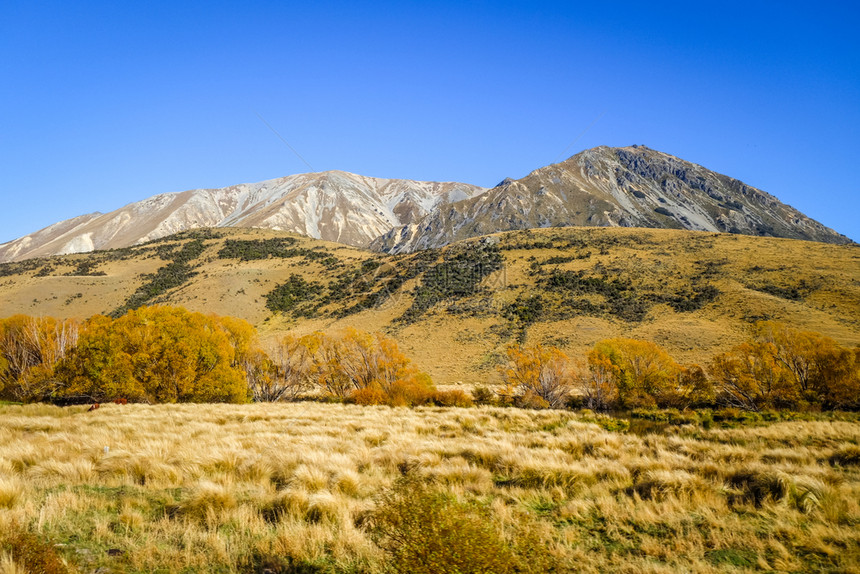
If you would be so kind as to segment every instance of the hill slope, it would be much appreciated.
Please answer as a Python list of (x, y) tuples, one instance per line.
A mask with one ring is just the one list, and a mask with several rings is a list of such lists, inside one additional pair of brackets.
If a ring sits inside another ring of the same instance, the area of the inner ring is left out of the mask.
[(289, 330), (300, 333), (346, 326), (389, 332), (438, 383), (493, 381), (506, 346), (517, 341), (550, 343), (577, 355), (605, 337), (626, 336), (652, 340), (668, 348), (678, 360), (702, 362), (746, 338), (752, 321), (771, 318), (826, 334), (846, 345), (860, 345), (860, 246), (673, 230), (613, 228), (561, 228), (504, 233), (409, 255), (386, 255), (269, 230), (218, 229), (187, 233), (120, 250), (38, 259), (0, 265), (0, 317), (16, 314), (86, 317), (96, 313), (122, 312), (129, 304), (168, 303), (199, 311), (243, 317), (258, 326), (268, 341)]
[(372, 178), (338, 171), (296, 175), (254, 184), (244, 184), (217, 189), (201, 189), (158, 195), (105, 214), (94, 213), (58, 223), (19, 239), (0, 245), (0, 262), (37, 257), (125, 247), (190, 229), (228, 226), (269, 228), (362, 247), (394, 226), (409, 223), (426, 214), (440, 204), (464, 199), (483, 192), (483, 188), (466, 184), (426, 182)]
[(433, 211), (421, 219), (390, 231), (371, 245), (375, 249), (392, 253), (400, 253), (441, 246), (462, 239), (508, 230), (569, 226), (672, 228), (801, 239), (841, 244), (850, 240), (784, 204), (771, 195), (736, 180), (667, 154), (639, 146), (621, 148), (599, 147), (584, 151), (561, 163), (538, 169), (520, 180), (506, 180), (488, 192)]

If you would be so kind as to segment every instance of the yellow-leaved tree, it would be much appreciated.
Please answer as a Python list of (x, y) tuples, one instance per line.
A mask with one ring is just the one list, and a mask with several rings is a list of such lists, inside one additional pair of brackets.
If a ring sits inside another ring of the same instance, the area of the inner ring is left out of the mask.
[(352, 398), (360, 402), (372, 403), (381, 402), (397, 405), (410, 405), (425, 401), (434, 389), (428, 375), (419, 371), (399, 349), (395, 341), (379, 333), (371, 334), (351, 327), (333, 334), (316, 333), (301, 340), (310, 355), (313, 365), (312, 371), (314, 380), (323, 392), (341, 398)]
[(616, 338), (599, 341), (587, 356), (592, 378), (591, 386), (595, 395), (610, 398), (617, 392), (619, 405), (626, 408), (647, 407), (685, 407), (708, 398), (711, 393), (709, 384), (703, 370), (697, 366), (682, 367), (663, 349), (652, 342), (626, 338)]
[(235, 362), (236, 355), (230, 333), (217, 318), (173, 307), (153, 306), (133, 310), (115, 320), (100, 316), (93, 317), (84, 324), (78, 345), (61, 366), (66, 385), (62, 392), (67, 396), (83, 396), (98, 400), (120, 398), (156, 403), (169, 402), (244, 402), (248, 400), (248, 388), (244, 372)]
[(797, 389), (792, 380), (791, 372), (776, 358), (776, 347), (771, 343), (756, 341), (750, 341), (737, 346), (725, 353), (717, 355), (712, 361), (710, 369), (719, 389), (718, 400), (725, 405), (750, 410), (760, 410), (764, 408), (789, 406), (797, 400)]
[(579, 389), (583, 397), (583, 406), (593, 410), (603, 411), (611, 409), (617, 404), (619, 397), (618, 381), (620, 377), (620, 370), (605, 353), (592, 349), (589, 353), (587, 359), (589, 371), (589, 375), (580, 379)]
[(815, 332), (797, 330), (778, 322), (769, 321), (757, 323), (753, 339), (713, 358), (711, 372), (719, 387), (719, 400), (725, 404), (753, 410), (769, 407), (795, 407), (816, 404), (826, 408), (854, 408), (860, 404), (860, 349), (851, 350), (840, 346), (832, 339)]
[(59, 320), (49, 317), (33, 317), (22, 315), (16, 315), (0, 321), (0, 388), (4, 396), (22, 401), (35, 401), (50, 399), (61, 385), (55, 373), (57, 365), (76, 346), (79, 333), (79, 324), (73, 320)]
[(756, 340), (773, 344), (774, 358), (790, 373), (800, 399), (807, 403), (818, 403), (828, 408), (850, 407), (859, 403), (860, 377), (856, 360), (859, 349), (852, 350), (842, 347), (833, 339), (816, 332), (797, 330), (775, 321), (759, 322), (756, 327)]
[(299, 338), (291, 334), (281, 338), (268, 353), (257, 350), (246, 357), (244, 366), (254, 401), (270, 401), (295, 400), (299, 395), (313, 387), (313, 361), (309, 347), (313, 347), (313, 338)]
[(501, 368), (502, 377), (514, 402), (525, 406), (549, 408), (559, 408), (564, 406), (565, 401), (574, 389), (575, 383), (581, 376), (581, 370), (566, 354), (556, 347), (536, 345), (526, 347), (512, 346), (507, 349), (508, 365)]

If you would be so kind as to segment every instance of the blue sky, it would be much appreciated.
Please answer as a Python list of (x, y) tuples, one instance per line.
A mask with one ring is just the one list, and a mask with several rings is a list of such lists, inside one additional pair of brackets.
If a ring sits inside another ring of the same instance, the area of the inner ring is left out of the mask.
[(171, 2), (122, 3), (4, 1), (0, 9), (0, 241), (10, 240), (62, 219), (94, 211), (106, 212), (158, 193), (263, 180), (311, 170), (259, 118), (271, 125), (316, 171), (339, 169), (371, 176), (466, 182), (490, 186), (597, 145), (644, 145), (693, 161), (762, 189), (851, 238), (860, 239), (860, 59), (860, 9), (853, 2), (719, 2), (442, 2)]

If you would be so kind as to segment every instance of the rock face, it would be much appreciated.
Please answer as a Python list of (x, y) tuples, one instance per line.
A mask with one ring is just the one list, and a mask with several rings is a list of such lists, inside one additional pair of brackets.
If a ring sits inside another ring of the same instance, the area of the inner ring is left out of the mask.
[(317, 238), (393, 253), (399, 253), (440, 246), (465, 238), (502, 231), (557, 226), (614, 226), (687, 229), (802, 239), (833, 243), (852, 243), (846, 238), (758, 189), (670, 155), (639, 146), (620, 148), (598, 147), (580, 153), (563, 162), (538, 169), (520, 180), (507, 179), (491, 190), (467, 184), (371, 178), (339, 171), (303, 174), (258, 183), (158, 195), (106, 214), (94, 213), (63, 221), (0, 246), (0, 262), (129, 246), (190, 229), (205, 227), (258, 227), (294, 232)]
[(443, 205), (417, 221), (395, 228), (373, 242), (370, 248), (391, 253), (399, 253), (440, 246), (469, 237), (510, 230), (558, 226), (610, 226), (672, 228), (792, 238), (842, 244), (851, 241), (764, 192), (736, 180), (667, 154), (641, 146), (614, 148), (600, 146), (580, 153), (563, 162), (538, 169), (520, 180), (507, 179), (486, 193), (449, 205)]
[(218, 189), (201, 189), (158, 195), (106, 214), (94, 213), (61, 222), (19, 239), (0, 245), (0, 262), (19, 260), (39, 256), (74, 253), (129, 246), (186, 230), (203, 227), (259, 227), (294, 232), (317, 238), (363, 247), (393, 227), (411, 223), (443, 204), (459, 201), (483, 192), (484, 188), (465, 184), (372, 178), (339, 171), (301, 174), (254, 184), (244, 184)]

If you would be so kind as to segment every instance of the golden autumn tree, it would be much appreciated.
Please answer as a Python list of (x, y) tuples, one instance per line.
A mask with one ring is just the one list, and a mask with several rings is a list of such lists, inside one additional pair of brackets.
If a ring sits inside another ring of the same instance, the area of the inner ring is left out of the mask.
[(834, 409), (860, 409), (860, 347), (849, 349), (837, 346), (825, 346), (819, 350), (817, 357), (815, 387), (819, 389), (821, 402), (825, 408)]
[(797, 330), (777, 321), (758, 322), (752, 339), (714, 358), (710, 369), (720, 388), (720, 396), (725, 403), (749, 409), (768, 407), (794, 407), (816, 404), (826, 408), (852, 408), (860, 403), (860, 365), (857, 360), (859, 352), (839, 346), (833, 339), (816, 332)]
[(295, 400), (302, 393), (313, 387), (313, 362), (310, 348), (310, 339), (300, 339), (290, 334), (278, 340), (268, 354), (258, 349), (247, 354), (243, 362), (249, 386), (255, 401), (265, 401), (270, 402), (286, 400)]
[(619, 398), (619, 392), (618, 381), (620, 377), (620, 369), (610, 359), (607, 355), (592, 349), (589, 353), (587, 359), (589, 372), (588, 376), (581, 377), (578, 382), (578, 388), (583, 398), (583, 405), (587, 408), (594, 410), (603, 411), (611, 409), (616, 405)]
[(665, 406), (681, 409), (704, 404), (709, 405), (713, 403), (715, 396), (714, 386), (703, 367), (697, 364), (683, 365), (677, 373), (672, 385), (666, 389), (660, 399)]
[(94, 317), (86, 322), (77, 347), (63, 363), (64, 377), (67, 383), (64, 393), (68, 396), (86, 396), (101, 400), (120, 397), (149, 402), (243, 402), (247, 400), (247, 382), (243, 371), (235, 364), (235, 351), (229, 334), (217, 319), (178, 308), (155, 306), (136, 309), (115, 320), (100, 316)]
[(90, 399), (94, 401), (122, 397), (131, 400), (146, 400), (146, 393), (140, 381), (134, 378), (131, 356), (134, 352), (113, 328), (114, 320), (106, 316), (96, 315), (87, 320), (82, 326), (78, 344), (59, 367), (59, 373), (64, 383), (60, 394), (66, 397), (78, 397)]
[(737, 346), (727, 352), (714, 357), (710, 369), (719, 389), (717, 399), (725, 405), (755, 411), (771, 407), (780, 407), (794, 404), (798, 397), (796, 385), (793, 380), (791, 372), (777, 358), (777, 350), (772, 343), (761, 341), (750, 341)]
[(260, 345), (256, 329), (246, 320), (234, 317), (210, 315), (210, 319), (221, 329), (226, 333), (233, 351), (233, 366), (239, 366), (243, 364), (248, 357), (260, 352)]
[(757, 323), (755, 335), (757, 341), (770, 344), (774, 359), (789, 372), (795, 386), (798, 398), (805, 402), (818, 403), (830, 408), (852, 405), (851, 396), (855, 396), (860, 383), (854, 375), (855, 353), (851, 350), (841, 347), (836, 341), (817, 332), (794, 329), (775, 320)]
[(45, 400), (51, 397), (60, 385), (55, 372), (57, 366), (77, 343), (79, 331), (79, 324), (73, 320), (59, 320), (49, 317), (33, 317), (22, 315), (17, 315), (0, 321), (0, 386), (6, 396), (23, 401)]
[(579, 370), (565, 353), (555, 347), (546, 347), (536, 345), (527, 347), (512, 346), (507, 349), (508, 365), (501, 368), (503, 380), (510, 388), (513, 396), (520, 402), (534, 406), (554, 408), (562, 407), (574, 388), (575, 381), (580, 375)]
[(599, 369), (602, 377), (611, 377), (617, 387), (620, 404), (627, 407), (669, 406), (670, 399), (677, 391), (676, 387), (680, 382), (679, 375), (682, 369), (667, 352), (652, 342), (626, 338), (617, 338), (599, 341), (588, 355), (591, 370)]
[(399, 349), (395, 341), (379, 333), (372, 334), (352, 328), (348, 328), (340, 332), (332, 334), (317, 333), (301, 340), (312, 358), (314, 380), (325, 393), (344, 398), (361, 392), (368, 393), (367, 389), (375, 389), (392, 404), (413, 404), (420, 393), (432, 391), (432, 383), (427, 375), (419, 371)]

